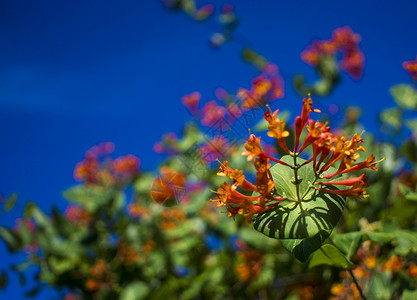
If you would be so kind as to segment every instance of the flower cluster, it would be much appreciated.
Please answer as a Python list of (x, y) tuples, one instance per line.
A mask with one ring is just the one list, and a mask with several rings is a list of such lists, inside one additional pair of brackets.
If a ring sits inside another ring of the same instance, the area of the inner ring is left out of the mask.
[(113, 281), (112, 275), (108, 267), (106, 262), (102, 259), (100, 259), (90, 268), (89, 273), (89, 277), (86, 282), (86, 289), (92, 291), (96, 291), (100, 289), (108, 289), (110, 288)]
[(229, 126), (246, 111), (263, 106), (284, 96), (284, 83), (279, 73), (279, 69), (275, 64), (267, 63), (263, 69), (262, 74), (252, 80), (250, 90), (243, 88), (238, 89), (236, 97), (232, 95), (228, 95), (227, 92), (220, 88), (216, 90), (216, 96), (223, 103), (219, 105), (215, 100), (210, 100), (199, 110), (199, 105), (201, 98), (200, 92), (194, 92), (181, 98), (183, 105), (187, 107), (191, 114), (201, 120), (201, 124), (205, 126), (213, 126), (222, 127)]
[(317, 66), (322, 58), (329, 57), (335, 57), (338, 53), (342, 53), (342, 57), (340, 63), (340, 67), (354, 79), (358, 79), (362, 76), (364, 65), (364, 55), (358, 46), (361, 39), (359, 35), (353, 32), (350, 27), (344, 27), (338, 28), (333, 31), (332, 38), (328, 40), (317, 40), (307, 47), (307, 49), (302, 52), (301, 57), (303, 61), (312, 66)]
[(108, 157), (114, 150), (114, 144), (105, 142), (107, 143), (101, 143), (93, 147), (85, 153), (85, 156), (84, 160), (76, 164), (74, 171), (74, 179), (77, 181), (81, 181), (88, 185), (92, 184), (106, 186), (114, 184), (122, 184), (133, 178), (139, 170), (140, 162), (139, 158), (129, 154), (130, 155), (123, 156), (113, 160)]
[(284, 84), (282, 79), (278, 72), (278, 68), (275, 64), (268, 63), (265, 67), (263, 73), (259, 76), (252, 80), (251, 89), (247, 90), (242, 88), (238, 90), (238, 97), (243, 100), (242, 107), (243, 109), (247, 110), (262, 106), (270, 102), (284, 97)]
[(71, 223), (75, 225), (88, 225), (90, 222), (92, 217), (90, 213), (86, 211), (83, 207), (74, 205), (69, 205), (66, 209), (64, 214)]
[(186, 183), (186, 179), (184, 174), (173, 169), (165, 166), (160, 169), (160, 176), (156, 177), (153, 181), (152, 186), (150, 193), (153, 200), (154, 200), (158, 203), (163, 203), (168, 200), (176, 198), (179, 196), (178, 194), (184, 187)]
[[(301, 115), (296, 117), (294, 123), (294, 150), (290, 151), (285, 140), (291, 135), (286, 129), (286, 122), (277, 118), (278, 109), (274, 113), (269, 109), (264, 113), (264, 117), (268, 124), (268, 136), (275, 138), (282, 150), (294, 158), (294, 165), (290, 165), (285, 162), (266, 153), (261, 147), (260, 142), (261, 138), (251, 134), (244, 146), (246, 150), (241, 154), (247, 157), (248, 162), (253, 160), (257, 172), (255, 184), (248, 181), (241, 170), (232, 169), (226, 161), (221, 164), (218, 176), (228, 177), (233, 183), (224, 182), (216, 192), (217, 207), (226, 206), (230, 217), (239, 214), (245, 216), (248, 222), (251, 222), (253, 216), (280, 204), (285, 199), (292, 201), (302, 201), (305, 195), (300, 195), (297, 187), (297, 199), (290, 199), (279, 194), (275, 188), (275, 183), (270, 172), (271, 162), (277, 163), (293, 169), (295, 173), (296, 185), (303, 180), (297, 177), (297, 169), (310, 163), (316, 179), (311, 184), (309, 188), (346, 197), (353, 197), (364, 198), (368, 196), (364, 188), (368, 186), (367, 178), (365, 173), (357, 177), (334, 180), (341, 175), (365, 169), (377, 170), (375, 158), (372, 152), (363, 162), (357, 163), (361, 152), (367, 152), (362, 145), (364, 141), (360, 135), (355, 134), (350, 140), (343, 136), (337, 136), (330, 132), (330, 128), (327, 124), (309, 119), (310, 112), (321, 112), (313, 107), (312, 98), (303, 98), (303, 104)], [(297, 157), (301, 155), (308, 146), (311, 150), (311, 157), (300, 165), (296, 163)], [(341, 190), (326, 187), (330, 185), (342, 186), (347, 188)], [(303, 141), (299, 140), (305, 129), (307, 132)], [(246, 193), (240, 192), (238, 188), (247, 191)], [(252, 192), (251, 196), (245, 195)]]
[(240, 281), (244, 282), (256, 279), (262, 270), (262, 267), (264, 263), (264, 255), (263, 253), (252, 248), (245, 243), (239, 240), (238, 245), (238, 249), (240, 250), (237, 254), (237, 263), (235, 266), (235, 272), (238, 277)]
[(414, 81), (417, 81), (417, 55), (416, 58), (414, 61), (407, 61), (403, 62), (403, 67), (410, 75)]

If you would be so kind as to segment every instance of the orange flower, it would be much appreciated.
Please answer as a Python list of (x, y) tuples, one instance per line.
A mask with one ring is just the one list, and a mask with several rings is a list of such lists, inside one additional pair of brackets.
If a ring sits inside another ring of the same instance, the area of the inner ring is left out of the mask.
[(86, 211), (85, 210), (85, 209), (79, 206), (71, 205), (69, 205), (66, 209), (64, 214), (68, 219), (69, 221), (75, 225), (87, 225), (91, 220), (91, 214)]
[(303, 61), (310, 65), (315, 67), (319, 65), (321, 59), (331, 57), (337, 58), (336, 53), (342, 53), (342, 58), (340, 62), (340, 67), (354, 79), (359, 79), (363, 72), (365, 59), (363, 54), (359, 47), (359, 43), (361, 39), (359, 35), (353, 32), (349, 27), (345, 26), (346, 27), (337, 28), (333, 31), (332, 38), (328, 40), (320, 41), (313, 41), (312, 45), (308, 46), (307, 49), (302, 52), (301, 57)]
[(95, 155), (91, 151), (87, 151), (85, 155), (85, 157), (84, 161), (77, 163), (74, 170), (74, 179), (77, 181), (84, 181), (88, 184), (91, 184), (96, 182), (97, 181), (96, 177), (99, 170), (99, 163)]
[(244, 145), (244, 146), (246, 150), (240, 154), (244, 156), (248, 155), (247, 160), (250, 161), (255, 157), (263, 154), (264, 153), (262, 149), (261, 150), (260, 141), (261, 137), (258, 137), (258, 138), (254, 135), (252, 134), (251, 133), (249, 138)]
[(408, 268), (407, 271), (408, 276), (409, 276), (413, 278), (417, 278), (417, 265), (415, 263), (411, 263)]
[(212, 126), (216, 124), (222, 126), (226, 115), (226, 109), (223, 107), (216, 104), (216, 101), (212, 100), (212, 101), (207, 102), (204, 106), (201, 111), (202, 116), (201, 123), (205, 126)]
[(366, 191), (361, 183), (358, 182), (353, 185), (351, 189), (343, 190), (329, 190), (321, 188), (315, 188), (318, 190), (329, 193), (334, 194), (340, 195), (344, 197), (354, 197), (364, 199), (370, 196), (366, 194)]
[(198, 92), (193, 92), (192, 94), (186, 95), (182, 98), (182, 102), (184, 106), (185, 106), (189, 109), (192, 114), (196, 114), (198, 112), (198, 108), (199, 102), (201, 98), (201, 94)]
[(264, 114), (264, 116), (265, 120), (269, 123), (268, 128), (268, 136), (276, 138), (279, 144), (283, 150), (289, 154), (290, 152), (288, 149), (284, 139), (289, 136), (289, 132), (285, 130), (285, 121), (281, 120), (280, 120), (276, 117), (279, 110), (276, 110), (272, 115), (268, 105), (268, 109)]
[(128, 154), (128, 155), (120, 157), (116, 159), (112, 162), (112, 168), (116, 175), (123, 176), (127, 176), (129, 177), (135, 175), (139, 168), (140, 162), (139, 158), (135, 157), (134, 155)]
[(270, 102), (283, 97), (284, 95), (284, 86), (283, 81), (281, 77), (278, 73), (278, 67), (275, 65), (270, 63), (265, 66), (263, 73), (252, 81), (250, 91), (242, 88), (238, 90), (237, 94), (238, 98), (243, 100), (242, 104), (242, 108), (247, 110), (262, 106)]
[(403, 266), (402, 259), (396, 255), (393, 255), (387, 260), (383, 263), (382, 267), (384, 271), (388, 273), (397, 272), (401, 271), (403, 268)]
[(150, 191), (152, 199), (153, 199), (158, 203), (162, 203), (170, 199), (174, 199), (179, 189), (183, 189), (185, 185), (186, 181), (184, 174), (173, 169), (165, 166), (160, 169), (161, 176), (155, 178), (152, 184), (151, 191)]
[(366, 257), (364, 262), (368, 269), (372, 269), (371, 270), (375, 268), (377, 261), (377, 260), (376, 256), (372, 255)]

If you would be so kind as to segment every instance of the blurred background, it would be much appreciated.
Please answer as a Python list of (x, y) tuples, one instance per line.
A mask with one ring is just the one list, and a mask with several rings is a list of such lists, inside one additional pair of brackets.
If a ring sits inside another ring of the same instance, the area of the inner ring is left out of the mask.
[[(66, 207), (61, 191), (75, 183), (73, 176), (74, 165), (83, 159), (85, 150), (100, 142), (110, 141), (116, 144), (115, 156), (131, 153), (141, 158), (141, 169), (154, 169), (162, 159), (151, 147), (168, 131), (180, 133), (184, 123), (192, 117), (181, 103), (181, 96), (196, 91), (201, 92), (203, 102), (211, 100), (217, 87), (222, 87), (232, 94), (240, 87), (249, 88), (250, 80), (260, 73), (241, 59), (240, 52), (242, 46), (251, 46), (269, 60), (277, 64), (285, 82), (285, 97), (273, 103), (273, 108), (299, 109), (301, 97), (291, 88), (294, 74), (303, 73), (310, 82), (316, 78), (313, 69), (300, 60), (300, 53), (315, 39), (329, 39), (333, 29), (347, 25), (362, 37), (361, 47), (366, 59), (365, 71), (361, 80), (355, 81), (343, 74), (343, 85), (337, 86), (333, 93), (319, 104), (322, 110), (335, 103), (340, 109), (349, 105), (359, 105), (363, 108), (362, 122), (369, 131), (378, 129), (377, 115), (382, 109), (394, 104), (387, 88), (397, 83), (409, 81), (409, 76), (401, 66), (403, 61), (414, 59), (417, 52), (417, 40), (414, 35), (417, 28), (417, 3), (413, 1), (359, 2), (316, 1), (312, 2), (282, 1), (227, 1), (234, 5), (236, 14), (241, 18), (237, 38), (217, 49), (212, 49), (209, 44), (211, 34), (220, 29), (214, 19), (199, 23), (180, 12), (171, 12), (158, 0), (113, 2), (109, 1), (44, 1), (40, 2), (3, 0), (0, 4), (0, 192), (4, 197), (18, 191), (19, 199), (14, 212), (1, 215), (1, 224), (12, 226), (16, 217), (22, 213), (25, 201), (32, 200), (46, 210), (53, 204)], [(11, 260), (18, 261), (20, 256), (9, 256), (3, 243), (0, 244), (1, 268), (7, 267)], [(0, 298), (21, 297), (17, 282), (13, 281)], [(199, 5), (213, 3), (217, 12), (226, 1), (199, 1)], [(55, 298), (54, 293), (46, 291), (39, 295), (38, 299)]]

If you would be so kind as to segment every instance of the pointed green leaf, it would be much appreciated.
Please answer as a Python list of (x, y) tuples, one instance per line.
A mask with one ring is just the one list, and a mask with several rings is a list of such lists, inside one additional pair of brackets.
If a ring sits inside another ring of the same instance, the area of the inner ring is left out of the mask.
[(7, 200), (6, 198), (3, 208), (5, 212), (7, 212), (11, 210), (15, 205), (17, 198), (18, 198), (17, 193), (13, 193)]
[(85, 207), (87, 211), (92, 212), (96, 210), (100, 207), (106, 205), (111, 199), (113, 195), (113, 191), (107, 188), (99, 186), (89, 186), (79, 185), (69, 189), (64, 192), (63, 196), (70, 201), (80, 204)]
[(312, 268), (319, 265), (329, 265), (339, 267), (345, 269), (349, 269), (354, 265), (348, 261), (344, 255), (335, 247), (329, 244), (325, 244), (318, 251), (314, 252), (310, 261), (309, 267)]
[(401, 127), (401, 123), (402, 115), (401, 111), (397, 107), (393, 107), (393, 108), (384, 109), (380, 114), (380, 118), (382, 122), (391, 126), (396, 130), (399, 130)]
[(395, 238), (394, 234), (382, 232), (361, 232), (355, 231), (357, 232), (351, 232), (343, 234), (338, 234), (333, 237), (333, 241), (336, 246), (345, 254), (348, 259), (351, 259), (356, 253), (363, 242), (369, 240), (378, 243), (382, 245), (388, 243)]
[(409, 109), (417, 109), (417, 93), (413, 86), (404, 84), (400, 84), (395, 86), (390, 89), (390, 92), (397, 104), (401, 107)]
[(310, 255), (319, 249), (327, 238), (331, 235), (329, 231), (321, 230), (319, 233), (312, 237), (304, 239), (285, 239), (281, 240), (281, 242), (285, 248), (291, 252), (300, 262), (305, 262), (309, 259)]
[(21, 240), (18, 234), (17, 234), (12, 230), (8, 228), (4, 227), (0, 227), (0, 237), (3, 239), (7, 246), (9, 251), (12, 252), (14, 252), (18, 250), (22, 247), (21, 242)]
[[(279, 205), (274, 207), (259, 215), (254, 220), (253, 225), (255, 229), (270, 237), (280, 239), (303, 239), (315, 236), (321, 231), (327, 231), (331, 230), (336, 226), (342, 215), (345, 205), (346, 199), (342, 196), (322, 192), (310, 187), (310, 184), (315, 180), (315, 175), (310, 164), (301, 167), (298, 171), (298, 177), (302, 179), (300, 186), (300, 195), (305, 195), (303, 200), (296, 202), (285, 200)], [(278, 193), (293, 199), (297, 199), (296, 187), (293, 181), (294, 172), (291, 168), (277, 164), (271, 168), (271, 173), (275, 183)], [(285, 156), (281, 160), (289, 164), (292, 164), (293, 157)], [(298, 158), (297, 163), (302, 164), (305, 160)], [(329, 186), (329, 189), (336, 188)]]

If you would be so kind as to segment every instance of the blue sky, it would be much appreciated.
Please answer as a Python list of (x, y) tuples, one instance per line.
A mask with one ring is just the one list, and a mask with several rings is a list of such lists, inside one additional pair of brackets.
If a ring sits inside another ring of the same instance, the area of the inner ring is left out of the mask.
[[(208, 37), (218, 28), (215, 22), (196, 23), (182, 13), (174, 13), (164, 9), (159, 0), (115, 1), (25, 1), (3, 0), (0, 4), (0, 158), (0, 193), (7, 196), (16, 190), (21, 198), (13, 214), (1, 214), (1, 223), (11, 225), (22, 210), (25, 201), (31, 199), (47, 210), (53, 204), (64, 207), (61, 191), (74, 183), (72, 176), (74, 164), (82, 159), (85, 150), (101, 141), (113, 141), (116, 146), (115, 156), (130, 153), (140, 156), (144, 169), (154, 168), (161, 158), (152, 151), (152, 146), (165, 133), (172, 131), (180, 133), (184, 122), (190, 117), (180, 100), (183, 95), (197, 90), (202, 93), (204, 101), (212, 100), (217, 86), (234, 93), (240, 87), (249, 87), (250, 80), (258, 74), (250, 65), (243, 63), (239, 56), (240, 45), (232, 42), (217, 50), (208, 48)], [(393, 104), (387, 88), (397, 83), (410, 81), (408, 75), (401, 67), (402, 61), (414, 59), (417, 53), (417, 19), (415, 15), (417, 5), (415, 1), (316, 1), (237, 0), (228, 2), (234, 4), (242, 22), (238, 30), (260, 53), (280, 66), (286, 85), (286, 97), (272, 106), (299, 110), (301, 98), (290, 88), (293, 74), (304, 73), (310, 81), (315, 78), (311, 68), (300, 60), (300, 53), (314, 38), (329, 39), (334, 28), (347, 25), (362, 36), (361, 48), (367, 57), (364, 78), (358, 83), (343, 75), (343, 84), (322, 104), (362, 105), (364, 113), (363, 121), (368, 128), (375, 129), (377, 112)], [(3, 296), (21, 295), (16, 283)], [(217, 12), (225, 1), (199, 1), (216, 5)], [(0, 263), (0, 269), (8, 265), (9, 257)], [(5, 255), (5, 246), (0, 244), (0, 254)]]

